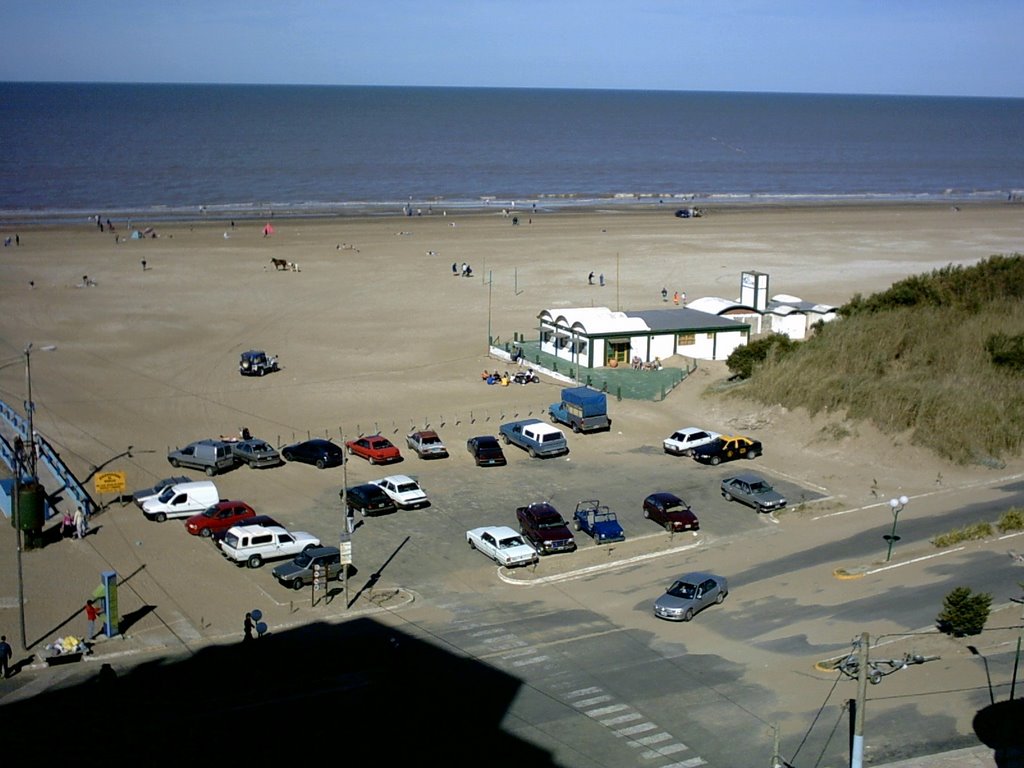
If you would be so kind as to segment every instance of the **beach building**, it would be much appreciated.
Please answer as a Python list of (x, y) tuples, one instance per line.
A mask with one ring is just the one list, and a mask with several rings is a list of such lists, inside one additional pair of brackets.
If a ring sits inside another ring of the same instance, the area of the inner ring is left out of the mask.
[(581, 368), (592, 368), (628, 366), (638, 360), (647, 364), (677, 355), (703, 360), (724, 360), (735, 349), (749, 341), (750, 328), (748, 324), (687, 307), (632, 311), (613, 311), (606, 307), (587, 307), (583, 308), (546, 309), (538, 314), (540, 350)]
[(746, 271), (741, 274), (740, 297), (734, 300), (717, 297), (702, 297), (689, 302), (688, 307), (721, 317), (750, 324), (752, 336), (764, 333), (780, 333), (794, 340), (804, 340), (811, 332), (812, 325), (820, 321), (829, 322), (837, 318), (837, 307), (810, 302), (788, 294), (778, 294), (769, 298), (769, 274), (755, 271)]

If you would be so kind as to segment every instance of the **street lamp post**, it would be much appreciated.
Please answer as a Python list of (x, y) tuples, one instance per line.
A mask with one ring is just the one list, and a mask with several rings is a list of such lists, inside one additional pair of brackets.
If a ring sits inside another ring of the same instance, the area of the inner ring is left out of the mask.
[(973, 645), (968, 645), (967, 648), (972, 654), (981, 658), (984, 664), (990, 699), (990, 703), (994, 705), (995, 701), (992, 686), (992, 684), (987, 657), (979, 651), (977, 647)]
[(896, 534), (899, 513), (903, 510), (909, 501), (906, 495), (890, 499), (889, 504), (892, 510), (893, 516), (893, 525), (890, 533), (882, 537), (888, 541), (888, 546), (886, 562), (890, 560), (894, 542), (900, 539)]

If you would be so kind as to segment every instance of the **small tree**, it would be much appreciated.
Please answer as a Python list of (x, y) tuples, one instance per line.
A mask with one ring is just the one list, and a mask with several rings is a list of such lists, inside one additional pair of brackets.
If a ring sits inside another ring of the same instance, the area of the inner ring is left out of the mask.
[(957, 587), (947, 594), (944, 600), (943, 607), (937, 618), (938, 629), (943, 632), (958, 637), (980, 634), (989, 616), (992, 597), (989, 593), (973, 593), (969, 587)]

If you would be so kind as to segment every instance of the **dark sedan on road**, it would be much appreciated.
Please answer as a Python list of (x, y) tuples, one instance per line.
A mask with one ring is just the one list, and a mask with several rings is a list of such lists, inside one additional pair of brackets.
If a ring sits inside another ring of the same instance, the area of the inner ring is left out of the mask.
[(669, 532), (679, 532), (688, 530), (695, 531), (699, 530), (699, 521), (687, 503), (673, 493), (665, 492), (655, 492), (646, 497), (643, 503), (643, 516), (661, 525)]
[(353, 512), (358, 511), (361, 516), (384, 514), (396, 511), (397, 507), (389, 495), (376, 484), (363, 484), (349, 488), (344, 491), (344, 502), (349, 510)]
[(501, 466), (506, 465), (507, 461), (502, 449), (496, 437), (488, 435), (472, 437), (467, 442), (467, 449), (473, 457), (477, 466)]
[(654, 604), (654, 613), (657, 617), (674, 621), (690, 621), (694, 615), (713, 603), (721, 605), (728, 593), (728, 586), (725, 578), (709, 573), (695, 572), (680, 576)]
[(722, 436), (703, 446), (694, 449), (692, 455), (696, 461), (713, 465), (717, 465), (724, 461), (728, 461), (743, 458), (753, 459), (763, 452), (761, 442), (745, 436), (735, 435), (733, 436)]
[(341, 465), (344, 461), (344, 452), (341, 447), (329, 440), (323, 439), (313, 439), (286, 446), (281, 449), (281, 454), (286, 461), (310, 464), (322, 469)]

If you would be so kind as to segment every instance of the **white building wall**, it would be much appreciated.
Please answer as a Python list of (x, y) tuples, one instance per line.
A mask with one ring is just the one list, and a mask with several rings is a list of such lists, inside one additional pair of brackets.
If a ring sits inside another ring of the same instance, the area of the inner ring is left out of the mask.
[(724, 360), (738, 347), (745, 343), (746, 335), (739, 331), (728, 331), (716, 333), (696, 333), (694, 344), (679, 347), (678, 354), (699, 359), (712, 360)]

